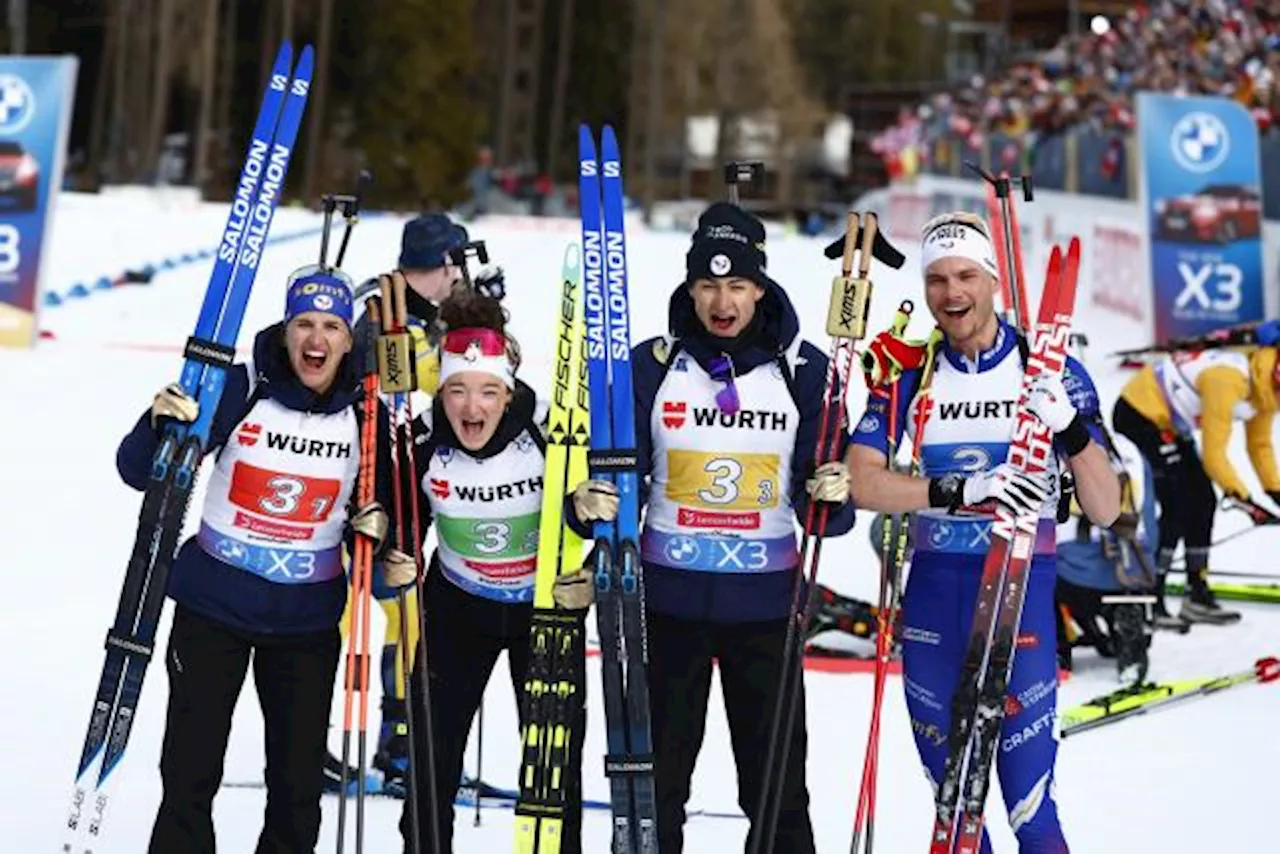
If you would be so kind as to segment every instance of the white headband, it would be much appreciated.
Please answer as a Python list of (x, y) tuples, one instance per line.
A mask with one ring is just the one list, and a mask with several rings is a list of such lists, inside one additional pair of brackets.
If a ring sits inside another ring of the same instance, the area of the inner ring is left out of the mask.
[(458, 354), (446, 351), (441, 357), (439, 383), (440, 387), (453, 375), (466, 372), (478, 372), (493, 375), (502, 381), (510, 389), (514, 389), (515, 381), (514, 373), (510, 360), (505, 356), (489, 356), (477, 354)]
[(976, 225), (960, 220), (945, 220), (925, 233), (922, 248), (922, 269), (927, 271), (930, 265), (941, 258), (958, 257), (972, 260), (994, 276), (1000, 276), (991, 240)]

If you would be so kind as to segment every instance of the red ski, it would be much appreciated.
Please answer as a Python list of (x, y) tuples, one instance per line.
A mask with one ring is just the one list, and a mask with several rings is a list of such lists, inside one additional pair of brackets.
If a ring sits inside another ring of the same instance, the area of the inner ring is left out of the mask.
[[(992, 526), (992, 545), (984, 564), (974, 619), (959, 684), (953, 701), (948, 760), (937, 792), (937, 816), (929, 854), (977, 854), (980, 848), (984, 809), (993, 757), (1004, 715), (1005, 696), (1012, 666), (1039, 517), (1037, 512), (1016, 515), (999, 505)], [(1079, 238), (1072, 238), (1065, 260), (1058, 246), (1052, 250), (1037, 322), (1031, 337), (1013, 435), (1006, 461), (1031, 473), (1047, 470), (1054, 459), (1053, 433), (1024, 406), (1030, 382), (1041, 373), (1061, 374), (1065, 367), (1076, 289), (1080, 250)]]

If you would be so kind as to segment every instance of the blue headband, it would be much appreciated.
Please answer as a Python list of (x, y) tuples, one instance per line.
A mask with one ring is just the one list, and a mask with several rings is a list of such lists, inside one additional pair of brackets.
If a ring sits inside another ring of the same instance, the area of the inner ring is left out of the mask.
[(286, 297), (285, 322), (304, 312), (315, 311), (331, 314), (339, 318), (350, 329), (353, 319), (353, 299), (350, 285), (340, 273), (313, 271), (298, 277), (290, 283)]

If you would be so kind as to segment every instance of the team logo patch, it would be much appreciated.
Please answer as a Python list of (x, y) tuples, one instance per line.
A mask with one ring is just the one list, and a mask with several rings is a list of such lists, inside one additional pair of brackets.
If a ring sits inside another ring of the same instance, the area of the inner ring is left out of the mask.
[(928, 538), (931, 546), (936, 549), (942, 549), (950, 545), (954, 539), (955, 535), (955, 530), (951, 523), (944, 521), (939, 521), (930, 526)]
[(667, 543), (664, 550), (667, 557), (677, 566), (683, 565), (697, 560), (699, 548), (694, 538), (682, 536), (671, 537)]
[(528, 453), (534, 450), (535, 446), (533, 439), (527, 433), (523, 433), (515, 440), (515, 446), (517, 450), (524, 453)]
[(333, 298), (326, 294), (319, 294), (314, 297), (313, 303), (316, 309), (322, 311), (329, 311), (333, 306)]
[(710, 259), (709, 266), (712, 273), (717, 276), (725, 276), (732, 268), (732, 264), (729, 258), (723, 254), (717, 254)]
[(873, 433), (880, 429), (880, 420), (878, 416), (870, 414), (866, 414), (860, 421), (857, 427), (857, 432), (868, 433)]
[(674, 402), (668, 401), (663, 403), (663, 413), (662, 420), (664, 426), (670, 429), (679, 429), (684, 425), (687, 415), (687, 403), (683, 402)]
[(246, 554), (246, 550), (243, 545), (229, 538), (223, 538), (218, 540), (216, 550), (220, 556), (232, 561), (238, 561), (243, 559)]
[(247, 446), (251, 447), (257, 444), (262, 432), (262, 425), (258, 424), (245, 422), (241, 424), (237, 432), (237, 441), (242, 446)]

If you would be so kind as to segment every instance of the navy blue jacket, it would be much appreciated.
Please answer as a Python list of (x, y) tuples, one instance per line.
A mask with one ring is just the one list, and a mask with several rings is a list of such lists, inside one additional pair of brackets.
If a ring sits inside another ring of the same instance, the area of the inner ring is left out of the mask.
[[(167, 591), (170, 598), (201, 615), (239, 629), (257, 633), (294, 634), (335, 628), (341, 616), (347, 595), (345, 576), (315, 584), (279, 585), (222, 562), (204, 551), (193, 536), (181, 546), (172, 566)], [(296, 412), (335, 413), (354, 406), (359, 416), (362, 389), (352, 353), (342, 363), (335, 386), (324, 396), (318, 396), (295, 377), (284, 349), (282, 323), (260, 331), (254, 340), (255, 399), (270, 399)], [(212, 421), (208, 453), (220, 450), (252, 407), (248, 367), (238, 362), (227, 371), (226, 386)], [(122, 442), (117, 452), (117, 468), (123, 480), (134, 489), (145, 490), (160, 435), (151, 425), (148, 410)], [(386, 460), (388, 431), (380, 426), (377, 432), (380, 440), (379, 457)], [(380, 422), (385, 420), (385, 411), (380, 409)]]
[[(655, 612), (684, 619), (728, 623), (774, 620), (789, 615), (795, 571), (746, 575), (692, 572), (644, 562), (646, 605)], [(803, 341), (793, 367), (784, 366), (784, 377), (792, 371), (791, 388), (801, 416), (791, 463), (792, 504), (802, 526), (809, 502), (804, 484), (813, 472), (828, 360), (814, 345)], [(778, 362), (799, 336), (800, 328), (796, 311), (784, 291), (776, 286), (768, 288), (757, 306), (759, 328), (751, 343), (732, 355), (738, 377)], [(668, 363), (660, 362), (654, 352), (655, 338), (634, 347), (633, 361), (638, 464), (642, 487), (641, 500), (647, 499), (647, 478), (652, 467), (653, 443), (651, 432), (652, 412)], [(669, 303), (669, 326), (681, 353), (694, 359), (705, 369), (711, 359), (721, 354), (702, 330), (686, 285), (679, 285)], [(832, 507), (825, 532), (829, 536), (845, 534), (854, 526), (855, 510), (851, 503)], [(837, 459), (843, 458), (845, 438), (841, 435)]]

